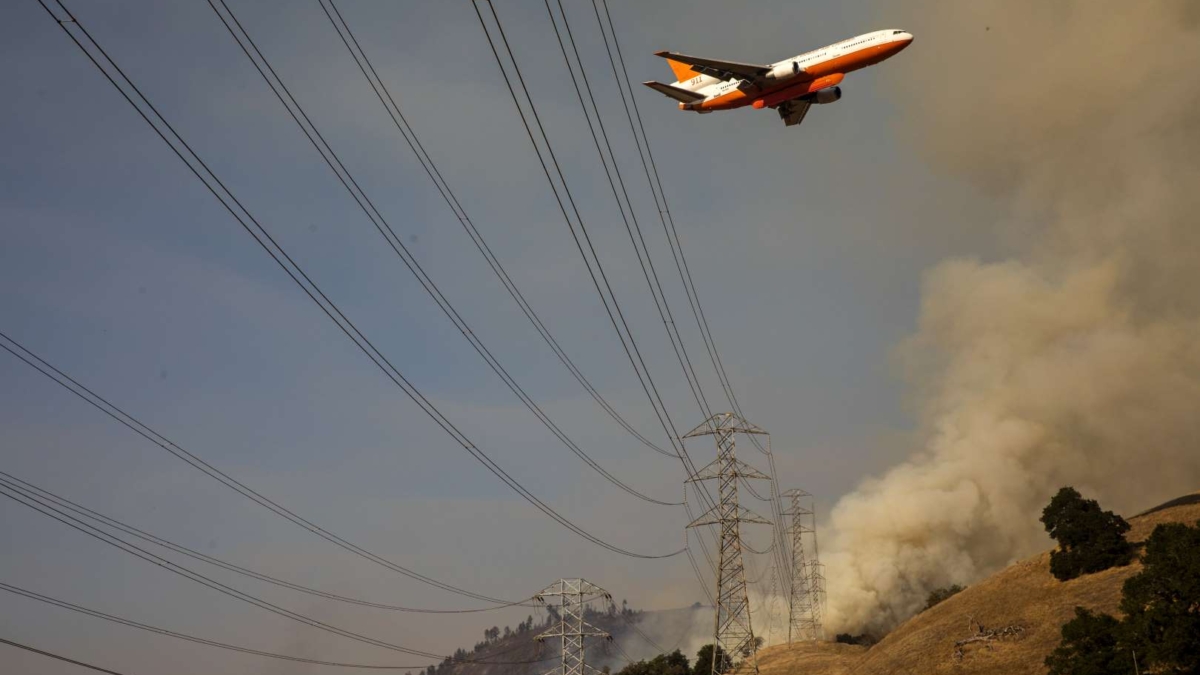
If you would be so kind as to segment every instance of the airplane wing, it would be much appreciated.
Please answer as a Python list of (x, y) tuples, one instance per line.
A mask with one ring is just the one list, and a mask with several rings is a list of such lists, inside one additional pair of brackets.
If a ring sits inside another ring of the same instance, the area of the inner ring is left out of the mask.
[(768, 66), (717, 60), (690, 56), (667, 51), (661, 51), (654, 54), (661, 57), (687, 64), (696, 72), (726, 80), (733, 79), (744, 79), (757, 80), (764, 76), (772, 69)]
[(688, 103), (699, 100), (704, 99), (704, 95), (655, 81), (648, 81), (643, 84), (667, 96), (684, 103)]
[(786, 126), (790, 126), (799, 125), (803, 120), (812, 104), (808, 101), (800, 100), (790, 100), (778, 106), (777, 111), (784, 122)]

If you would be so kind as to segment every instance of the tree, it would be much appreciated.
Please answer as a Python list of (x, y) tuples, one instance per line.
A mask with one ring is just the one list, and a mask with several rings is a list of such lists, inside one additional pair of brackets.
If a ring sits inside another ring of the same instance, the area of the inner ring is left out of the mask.
[[(698, 651), (693, 671), (694, 675), (707, 675), (712, 672), (714, 663), (714, 644), (706, 644)], [(732, 665), (732, 658), (717, 647), (715, 650), (724, 666), (720, 670), (724, 672), (728, 671)]]
[(1200, 520), (1194, 528), (1178, 523), (1158, 525), (1147, 541), (1142, 561), (1145, 566), (1141, 572), (1124, 583), (1121, 610), (1126, 616), (1125, 622), (1130, 649), (1135, 650), (1144, 667), (1165, 672), (1200, 673)]
[(929, 609), (945, 600), (962, 591), (965, 587), (955, 584), (950, 586), (936, 589), (928, 595), (926, 604), (924, 609)]
[(1081, 607), (1075, 607), (1076, 617), (1062, 626), (1062, 642), (1044, 661), (1051, 675), (1126, 675), (1132, 668), (1132, 653), (1123, 648), (1121, 637), (1121, 624), (1113, 617), (1103, 613), (1095, 614)]
[(1072, 487), (1063, 487), (1043, 510), (1041, 520), (1046, 530), (1059, 544), (1059, 549), (1051, 553), (1051, 572), (1057, 579), (1064, 581), (1110, 568), (1130, 564), (1134, 554), (1134, 548), (1123, 536), (1131, 528), (1124, 519), (1110, 511), (1102, 511), (1097, 501), (1085, 499)]
[(509, 626), (505, 626), (503, 630), (503, 635), (504, 639), (506, 639), (510, 638), (512, 634), (512, 630)]
[(640, 661), (632, 663), (617, 673), (617, 675), (692, 675), (686, 656), (677, 649), (669, 654), (661, 654), (648, 661)]

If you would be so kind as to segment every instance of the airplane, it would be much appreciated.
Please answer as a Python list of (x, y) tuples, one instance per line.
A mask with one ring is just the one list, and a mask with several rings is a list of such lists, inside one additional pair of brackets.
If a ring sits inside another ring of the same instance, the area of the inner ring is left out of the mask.
[(772, 64), (760, 65), (701, 58), (666, 51), (656, 52), (656, 56), (666, 58), (677, 79), (672, 85), (650, 80), (645, 85), (679, 102), (679, 109), (694, 111), (701, 114), (750, 106), (756, 109), (775, 108), (787, 127), (801, 124), (812, 104), (826, 104), (838, 101), (843, 96), (840, 85), (846, 74), (883, 61), (905, 49), (913, 40), (913, 36), (904, 30), (888, 29), (861, 35)]

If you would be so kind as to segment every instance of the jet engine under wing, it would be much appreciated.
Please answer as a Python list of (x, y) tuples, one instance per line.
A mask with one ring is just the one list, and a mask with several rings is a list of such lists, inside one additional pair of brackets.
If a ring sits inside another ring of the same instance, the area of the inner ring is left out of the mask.
[(687, 64), (696, 72), (716, 77), (723, 80), (736, 79), (742, 79), (759, 80), (772, 70), (769, 66), (717, 60), (690, 56), (667, 51), (661, 51), (654, 54), (661, 57)]
[(808, 101), (802, 100), (790, 100), (778, 106), (777, 111), (786, 126), (790, 126), (799, 125), (803, 120), (812, 104)]
[(705, 95), (679, 88), (666, 84), (655, 81), (648, 81), (643, 84), (665, 95), (683, 103), (690, 103), (699, 100), (704, 99)]

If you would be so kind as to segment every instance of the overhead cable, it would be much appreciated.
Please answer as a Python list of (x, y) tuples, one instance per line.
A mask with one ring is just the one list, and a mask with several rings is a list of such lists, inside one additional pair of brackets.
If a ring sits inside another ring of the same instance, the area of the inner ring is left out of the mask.
[(489, 607), (466, 609), (436, 609), (418, 608), (388, 604), (340, 595), (283, 580), (273, 576), (231, 563), (170, 541), (117, 520), (20, 479), (4, 471), (0, 471), (0, 484), (23, 489), (52, 502), (57, 506), (129, 535), (199, 561), (251, 578), (277, 586), (315, 596), (350, 604), (384, 610), (409, 613), (454, 614), (475, 613), (498, 610), (516, 606), (536, 607), (540, 605), (531, 599)]
[(7, 645), (53, 659), (98, 672), (105, 673), (109, 675), (123, 675), (122, 673), (97, 666), (62, 656), (57, 654), (42, 650), (6, 639), (0, 637), (0, 642)]
[[(29, 508), (93, 538), (172, 573), (235, 599), (299, 623), (358, 642), (394, 651), (436, 660), (451, 658), (437, 653), (412, 648), (371, 637), (292, 611), (220, 582), (170, 560), (152, 553), (124, 539), (101, 530), (74, 516), (50, 502), (6, 483), (0, 483), (0, 495)], [(479, 660), (472, 662), (513, 665), (539, 662), (537, 661), (507, 661)]]
[(91, 609), (5, 583), (0, 581), (0, 589), (9, 593), (92, 617), (138, 629), (203, 645), (242, 653), (293, 662), (332, 667), (384, 670), (424, 669), (427, 665), (387, 665), (331, 662), (264, 651), (197, 637)]

